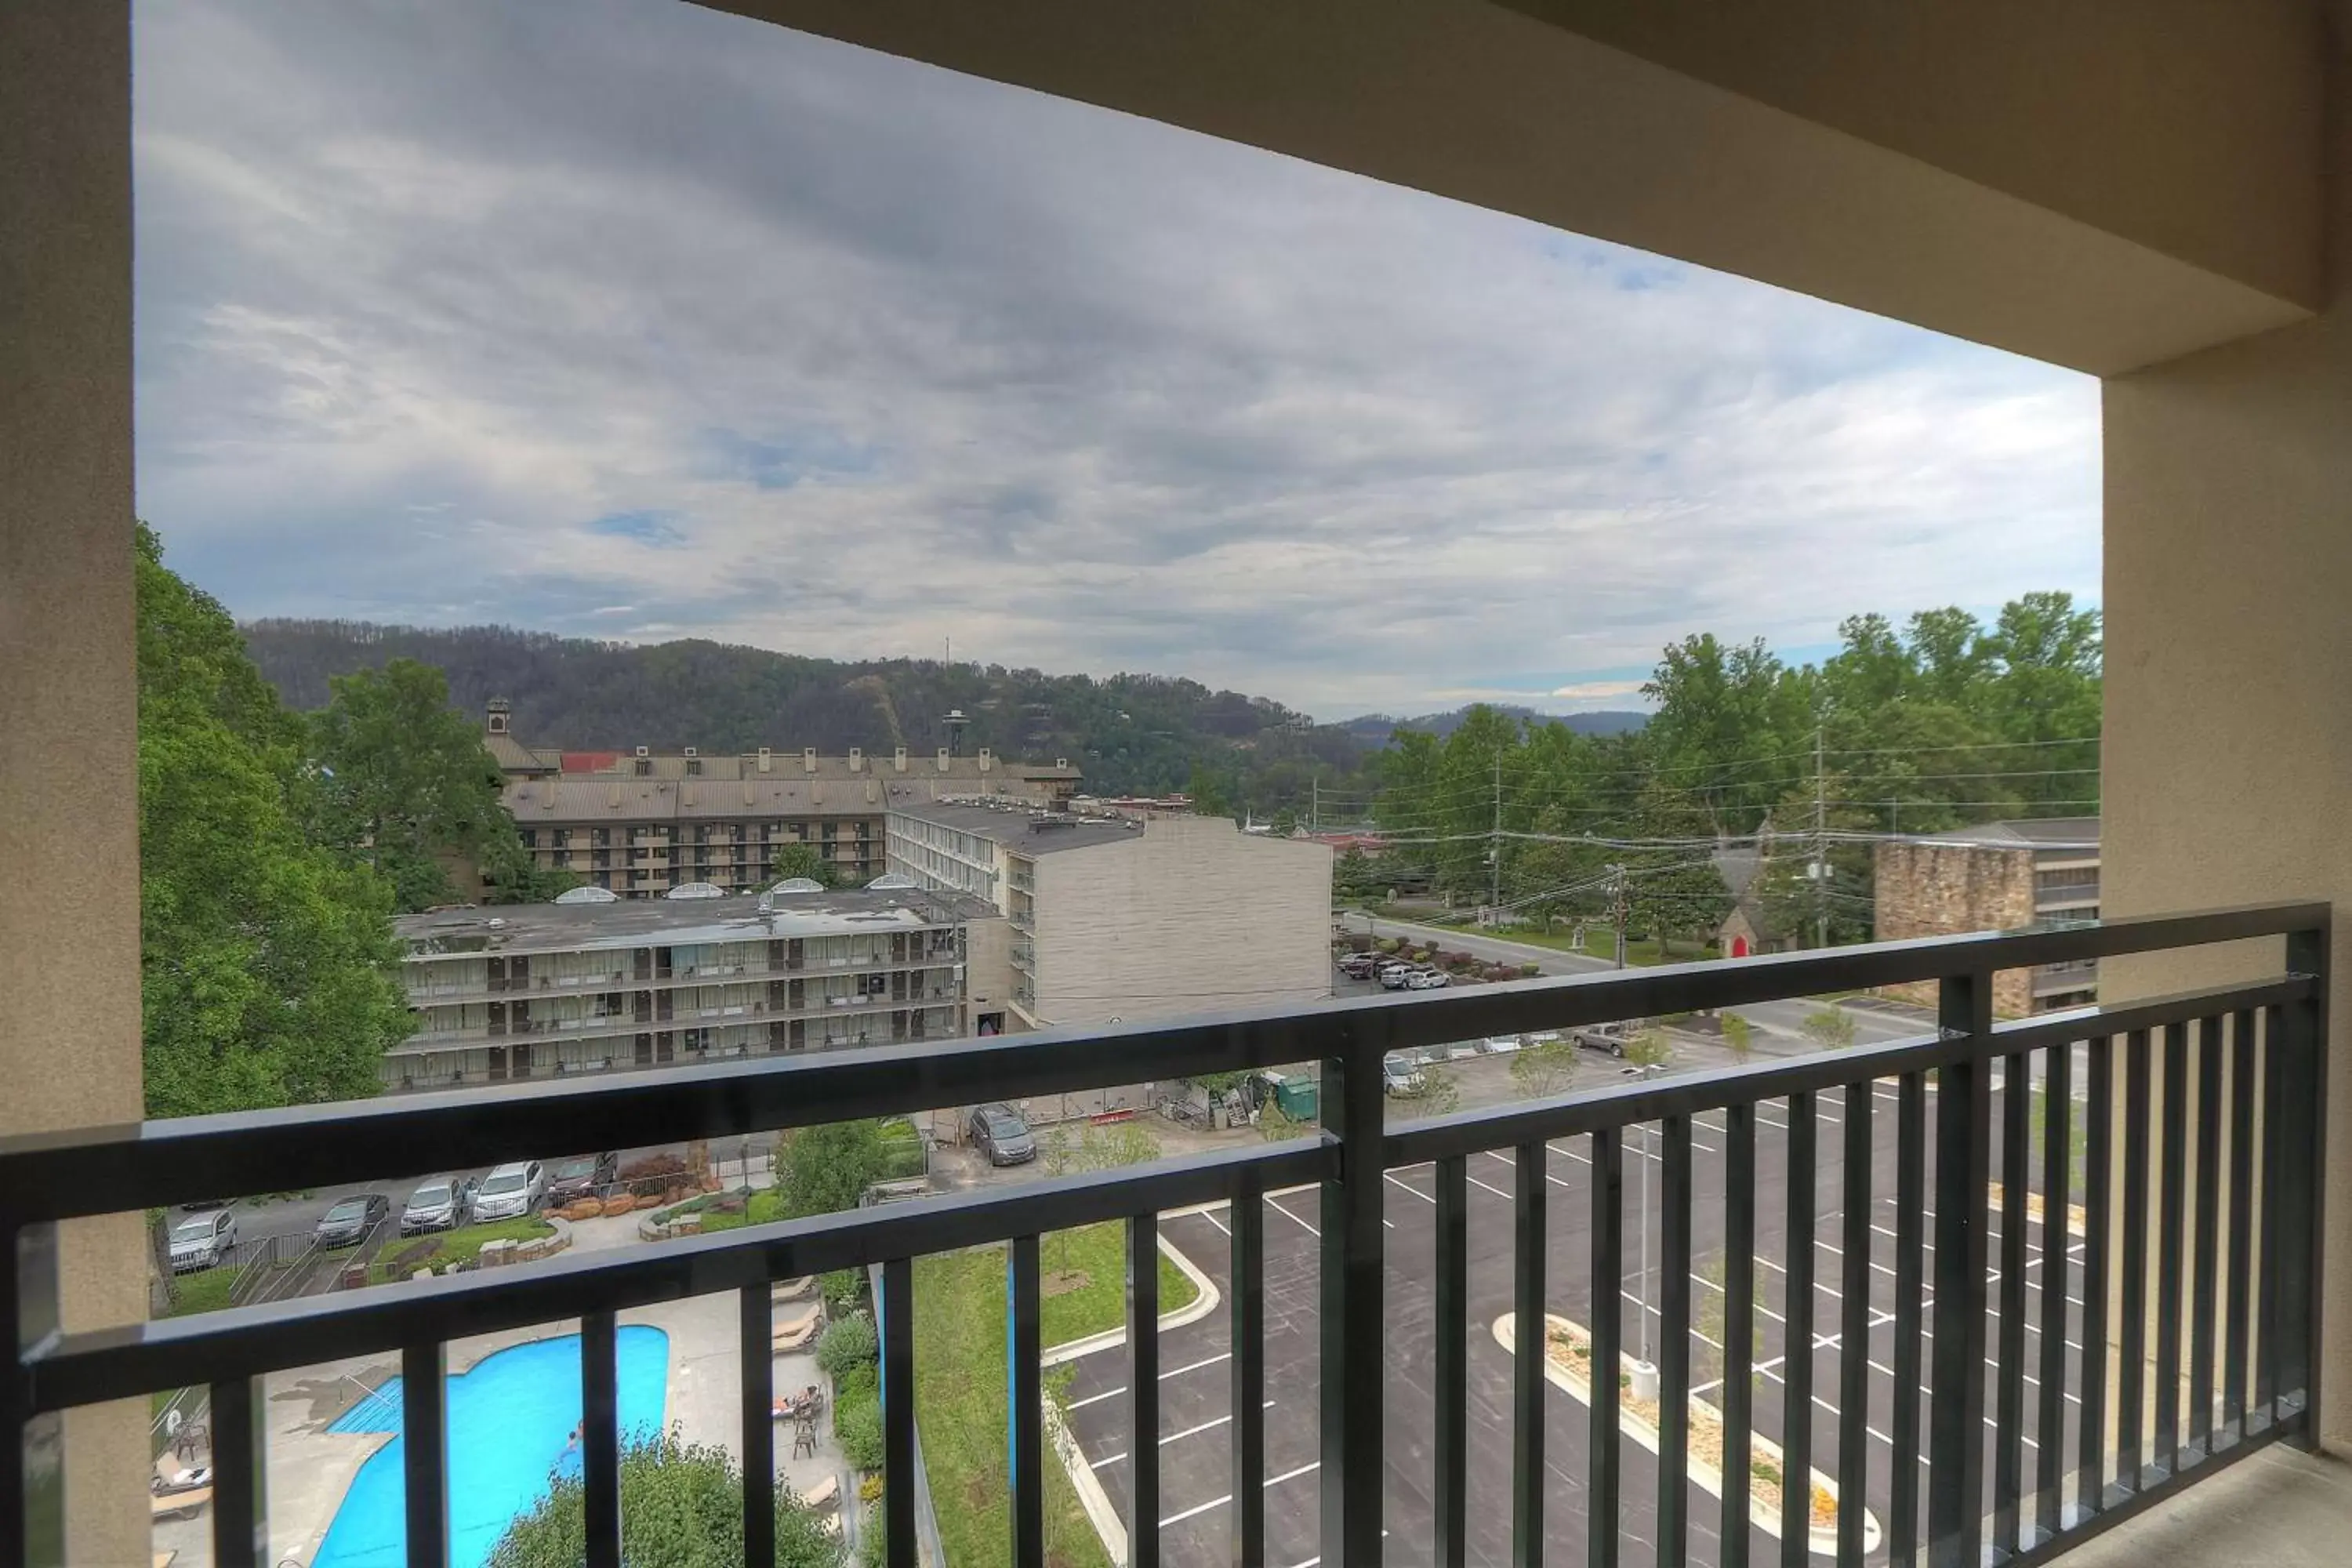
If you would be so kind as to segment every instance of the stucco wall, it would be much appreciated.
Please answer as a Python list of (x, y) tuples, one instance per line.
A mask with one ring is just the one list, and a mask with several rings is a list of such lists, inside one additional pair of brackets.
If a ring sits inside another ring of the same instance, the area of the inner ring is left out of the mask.
[(1226, 818), (1156, 819), (1131, 840), (1037, 857), (1038, 1008), (1055, 1025), (1099, 1025), (1116, 1016), (1129, 1022), (1247, 1007), (1302, 1005), (1330, 994), (1330, 852), (1325, 845), (1244, 835)]
[[(2256, 900), (2352, 898), (2352, 125), (2339, 94), (2330, 140), (2335, 176), (2333, 301), (2323, 319), (2107, 383), (2105, 395), (2106, 662), (2102, 900), (2108, 916)], [(2352, 1013), (2338, 996), (2330, 1030), (2326, 1400), (2323, 1422), (2334, 1444), (2352, 1444)], [(2279, 963), (2276, 943), (2259, 952), (2221, 951), (2103, 964), (2102, 996), (2112, 998), (2203, 984)], [(2334, 966), (2338, 986), (2352, 973), (2352, 922), (2338, 915)]]
[[(2030, 849), (2011, 850), (1974, 845), (1897, 842), (1878, 844), (1874, 851), (1874, 937), (1886, 941), (2022, 928), (2034, 920), (2033, 856)], [(1998, 1015), (2021, 1017), (2032, 1010), (2029, 972), (2004, 971), (1995, 976), (1993, 1005)], [(1888, 987), (1890, 994), (1929, 1005), (1937, 1001), (1935, 984)]]
[[(35, 0), (0, 12), (0, 992), (9, 998), (9, 1026), (0, 1033), (0, 1134), (137, 1119), (142, 1108), (138, 882), (131, 541), (132, 505), (130, 47), (128, 5)], [(68, 1560), (79, 1564), (146, 1562), (144, 1402), (71, 1412), (66, 1436)], [(147, 1268), (137, 1215), (69, 1225), (61, 1243), (61, 1283), (67, 1324), (89, 1328), (145, 1316)]]

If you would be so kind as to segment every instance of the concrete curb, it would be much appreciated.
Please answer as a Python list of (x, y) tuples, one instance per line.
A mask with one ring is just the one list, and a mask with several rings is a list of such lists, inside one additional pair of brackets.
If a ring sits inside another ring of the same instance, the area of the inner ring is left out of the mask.
[[(1216, 1286), (1187, 1256), (1163, 1235), (1158, 1237), (1159, 1249), (1195, 1285), (1195, 1300), (1175, 1311), (1162, 1314), (1158, 1321), (1161, 1332), (1186, 1326), (1209, 1315), (1222, 1303), (1222, 1293)], [(1041, 1366), (1056, 1366), (1125, 1342), (1128, 1333), (1123, 1326), (1047, 1348), (1041, 1352)], [(1123, 1560), (1117, 1553), (1113, 1560)]]

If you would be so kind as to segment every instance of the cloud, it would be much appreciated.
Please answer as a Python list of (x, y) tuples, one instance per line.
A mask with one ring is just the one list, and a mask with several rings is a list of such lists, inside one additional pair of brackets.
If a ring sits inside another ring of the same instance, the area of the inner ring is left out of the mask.
[(1639, 697), (1645, 684), (1641, 679), (1608, 681), (1591, 681), (1570, 684), (1555, 689), (1549, 694), (1555, 699), (1573, 700), (1586, 700)]
[(704, 635), (840, 658), (932, 651), (1058, 669), (1151, 669), (1268, 694), (1318, 712), (1424, 710), (1447, 690), (1518, 690), (1536, 707), (1641, 669), (1685, 631), (1818, 646), (1849, 612), (1996, 604), (2028, 588), (2097, 592), (2097, 401), (2092, 381), (1748, 282), (1234, 145), (688, 6), (224, 4), (140, 6), (137, 91), (139, 501), (180, 564), (239, 612), (511, 623), (611, 637)]

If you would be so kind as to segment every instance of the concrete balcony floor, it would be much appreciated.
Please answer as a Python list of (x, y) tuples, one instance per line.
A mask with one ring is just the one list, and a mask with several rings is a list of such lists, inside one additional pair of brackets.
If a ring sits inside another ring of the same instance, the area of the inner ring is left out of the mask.
[(2352, 1464), (2338, 1457), (2312, 1455), (2277, 1445), (2195, 1485), (2164, 1504), (2053, 1560), (2053, 1568), (2336, 1568), (2352, 1560)]

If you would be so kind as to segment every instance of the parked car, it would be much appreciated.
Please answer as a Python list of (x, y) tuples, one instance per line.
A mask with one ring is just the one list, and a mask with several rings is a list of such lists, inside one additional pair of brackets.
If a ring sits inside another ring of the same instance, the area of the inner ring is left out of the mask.
[(423, 1184), (411, 1194), (401, 1214), (400, 1232), (403, 1237), (451, 1228), (468, 1223), (472, 1217), (476, 1184), (472, 1181), (444, 1177)]
[(181, 1221), (170, 1233), (169, 1247), (170, 1266), (174, 1273), (214, 1268), (224, 1263), (237, 1242), (236, 1217), (227, 1210), (213, 1210)]
[(1612, 1022), (1572, 1030), (1572, 1037), (1580, 1047), (1620, 1058), (1623, 1057), (1633, 1037), (1634, 1025), (1625, 1022)]
[(1390, 1054), (1383, 1058), (1383, 1091), (1391, 1096), (1411, 1096), (1422, 1092), (1426, 1087), (1425, 1075), (1418, 1064), (1397, 1054)]
[(1486, 1054), (1507, 1054), (1516, 1052), (1521, 1048), (1522, 1043), (1518, 1036), (1488, 1037), (1484, 1043)]
[(363, 1240), (373, 1227), (390, 1216), (389, 1199), (383, 1194), (371, 1194), (347, 1195), (334, 1204), (319, 1221), (315, 1234), (316, 1245), (324, 1249), (353, 1246)]
[(1341, 973), (1349, 978), (1360, 979), (1370, 978), (1377, 973), (1381, 961), (1376, 955), (1366, 953), (1352, 953), (1343, 957), (1339, 964)]
[(480, 1221), (520, 1217), (534, 1212), (544, 1200), (547, 1185), (546, 1171), (539, 1161), (501, 1164), (483, 1179), (476, 1194), (474, 1219)]
[(1380, 983), (1385, 989), (1399, 990), (1407, 988), (1411, 976), (1416, 972), (1412, 965), (1402, 963), (1391, 963), (1381, 967), (1377, 973)]
[(968, 1128), (973, 1146), (985, 1153), (992, 1166), (1023, 1163), (1036, 1157), (1037, 1144), (1025, 1121), (1011, 1106), (999, 1102), (974, 1107), (968, 1119)]
[(599, 1153), (578, 1155), (554, 1162), (550, 1169), (545, 1197), (550, 1206), (561, 1206), (584, 1197), (600, 1195), (604, 1188), (613, 1184), (617, 1178), (618, 1154), (611, 1151)]
[(1423, 969), (1415, 971), (1406, 978), (1405, 988), (1412, 990), (1427, 990), (1446, 988), (1450, 984), (1451, 977), (1443, 971)]

